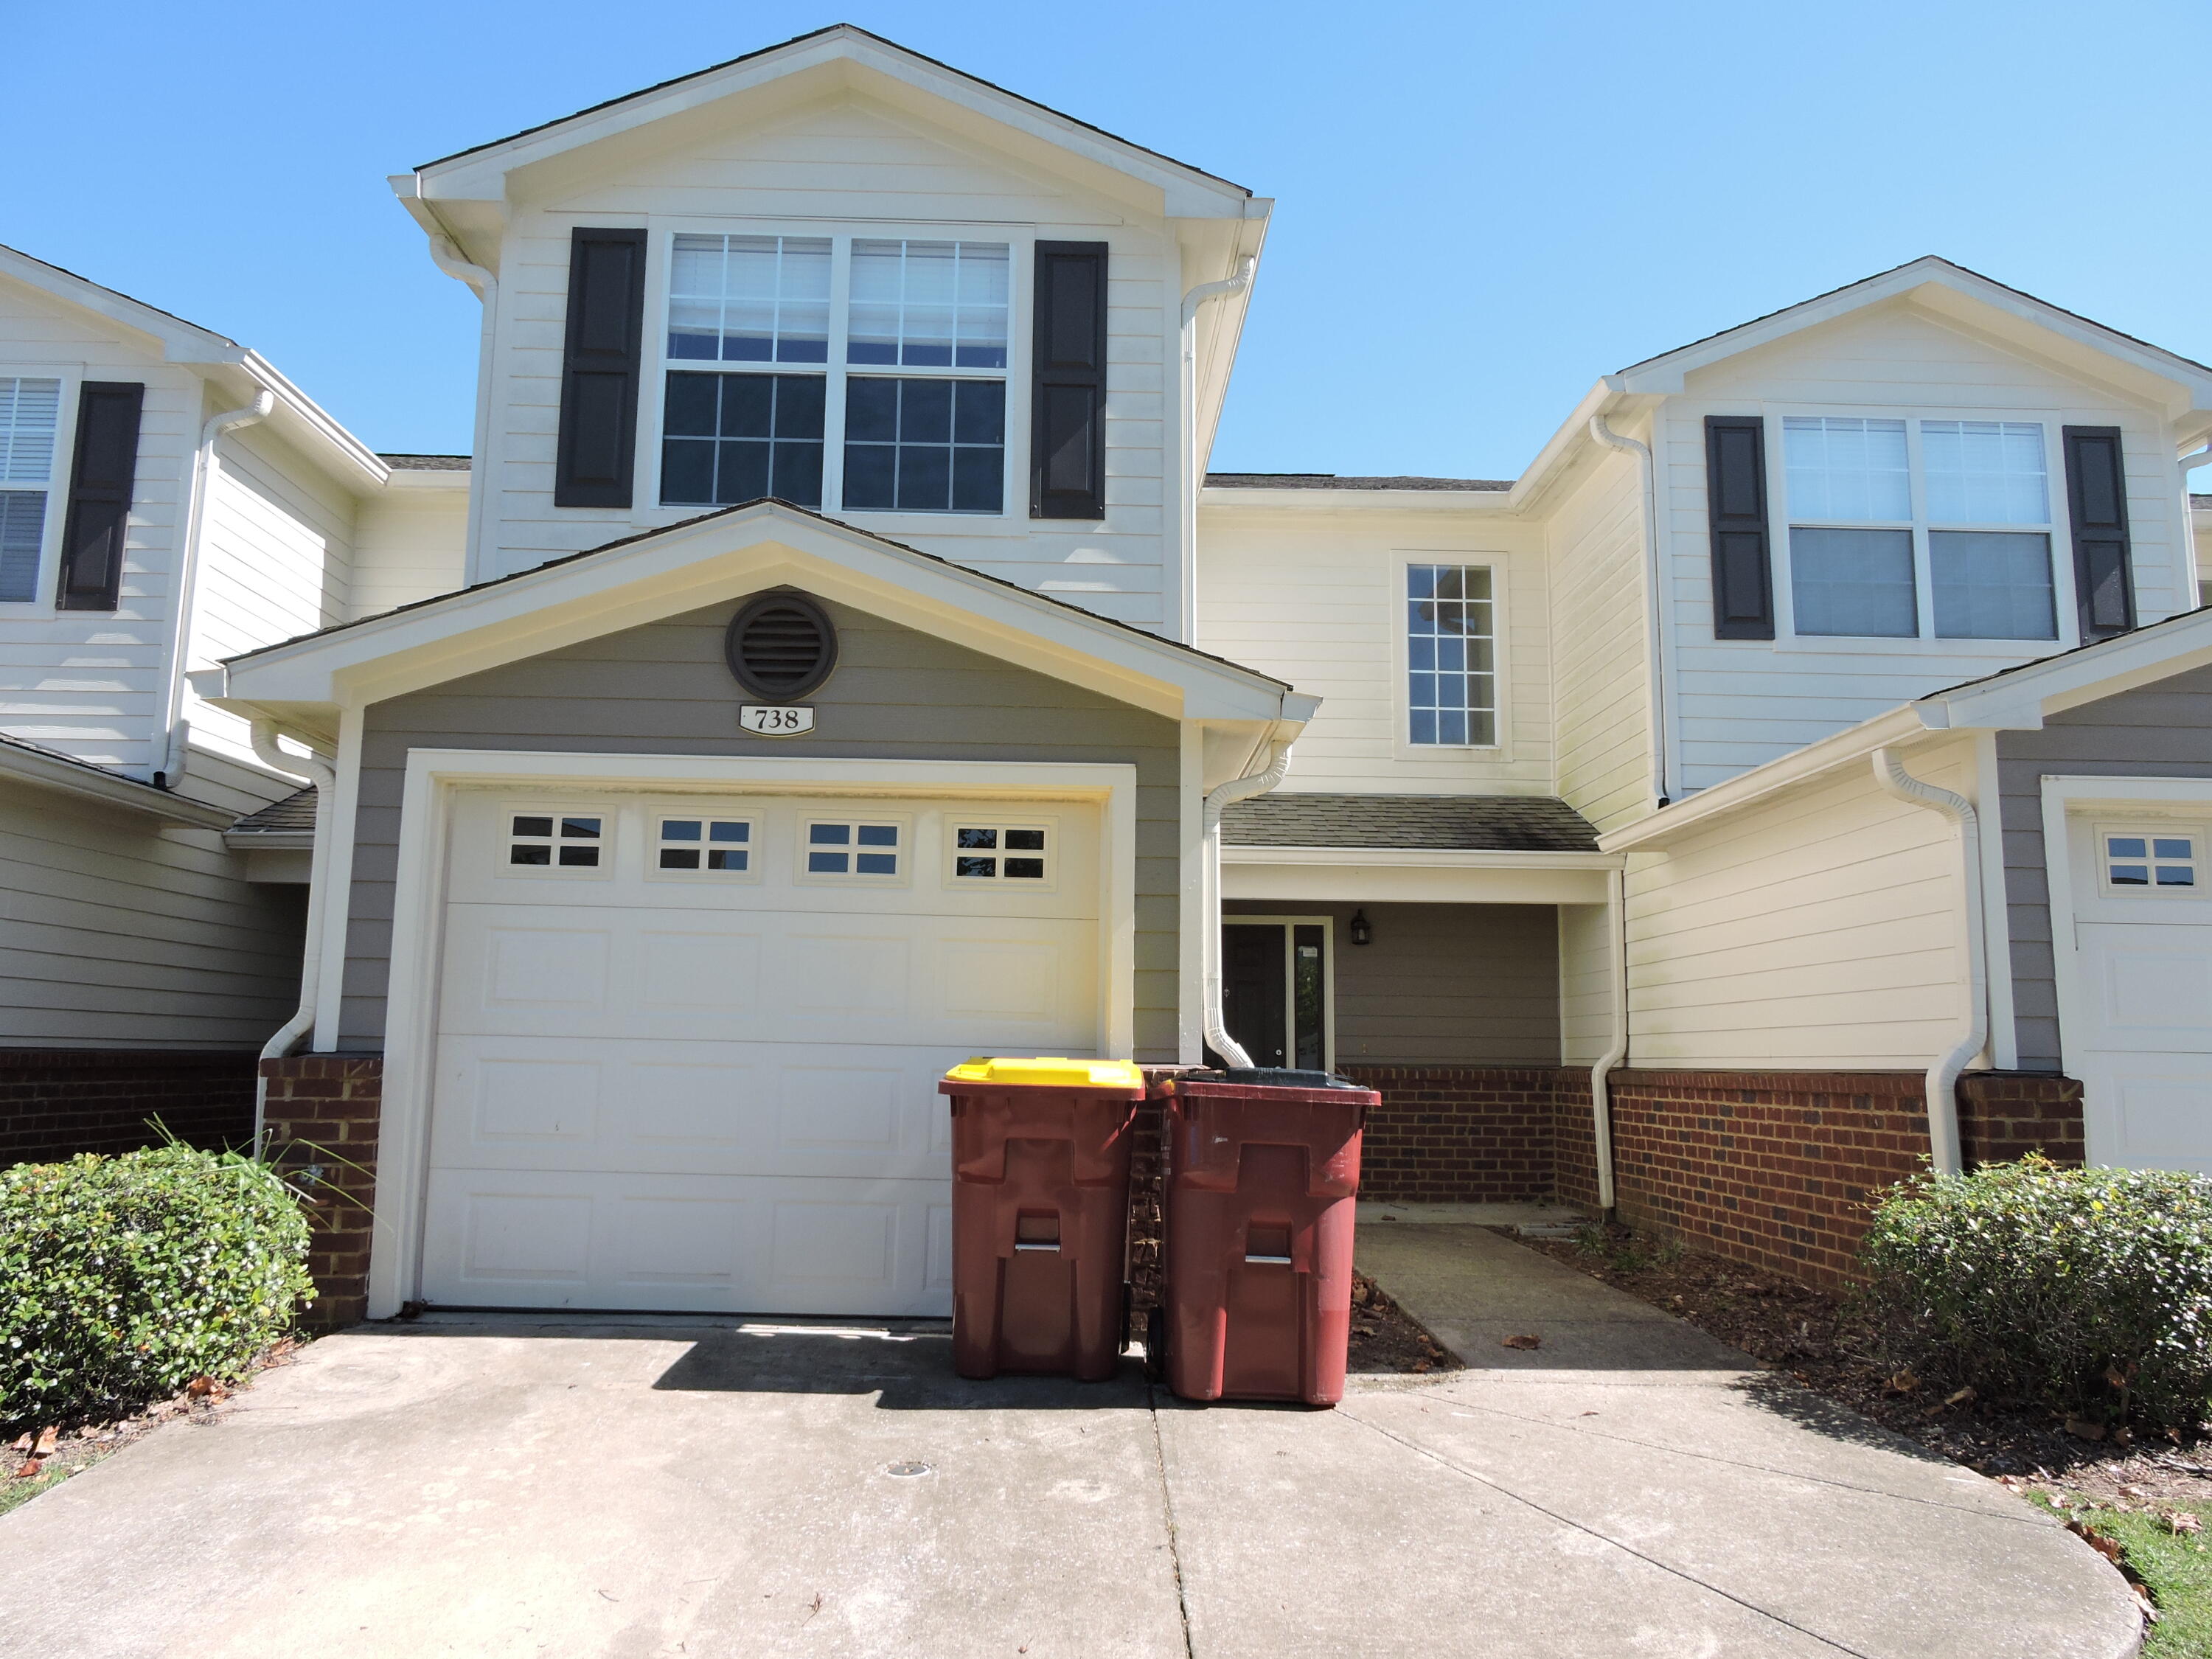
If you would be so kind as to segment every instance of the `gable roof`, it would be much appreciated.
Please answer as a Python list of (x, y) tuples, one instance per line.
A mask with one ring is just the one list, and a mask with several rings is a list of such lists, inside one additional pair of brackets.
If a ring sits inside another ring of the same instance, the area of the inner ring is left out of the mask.
[(267, 390), (276, 400), (271, 419), (277, 429), (321, 465), (336, 480), (362, 494), (380, 488), (390, 473), (388, 465), (259, 354), (229, 337), (9, 246), (0, 245), (0, 276), (129, 330), (150, 342), (162, 362), (202, 368), (227, 388), (227, 395), (250, 398), (254, 391)]
[(1287, 792), (1278, 790), (1230, 805), (1221, 821), (1224, 844), (1244, 846), (1312, 848), (1549, 851), (1593, 852), (1598, 850), (1595, 829), (1563, 799), (1541, 796), (1460, 795), (1455, 796)]
[(1319, 703), (1269, 675), (787, 502), (767, 499), (714, 511), (488, 581), (242, 653), (194, 682), (206, 696), (300, 716), (319, 734), (337, 706), (375, 701), (788, 582), (1012, 662), (1177, 718), (1304, 721)]

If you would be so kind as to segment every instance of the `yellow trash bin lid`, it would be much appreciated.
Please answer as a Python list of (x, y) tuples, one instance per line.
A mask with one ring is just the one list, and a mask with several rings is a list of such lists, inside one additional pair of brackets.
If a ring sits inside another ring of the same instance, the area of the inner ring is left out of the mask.
[(953, 1084), (1037, 1085), (1060, 1087), (1091, 1087), (1141, 1091), (1146, 1086), (1140, 1069), (1131, 1062), (1121, 1060), (1054, 1057), (973, 1057), (947, 1072), (945, 1080)]

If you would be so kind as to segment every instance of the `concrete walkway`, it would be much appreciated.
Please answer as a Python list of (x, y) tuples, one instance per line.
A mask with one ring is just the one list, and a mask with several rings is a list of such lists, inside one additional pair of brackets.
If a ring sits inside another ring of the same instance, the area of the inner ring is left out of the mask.
[[(1640, 1304), (1478, 1227), (1363, 1229), (1368, 1269), (1483, 1369), (1440, 1383), (1369, 1378), (1335, 1411), (1183, 1406), (1147, 1389), (1133, 1365), (1109, 1384), (953, 1379), (945, 1328), (447, 1316), (328, 1338), (255, 1387), (214, 1427), (172, 1426), (0, 1520), (0, 1566), (10, 1586), (0, 1653), (30, 1656), (561, 1656), (1001, 1655), (1286, 1659), (1292, 1656), (1920, 1656), (2109, 1659), (2134, 1650), (2136, 1616), (2118, 1577), (2083, 1546), (1996, 1487), (1747, 1370), (1747, 1361)], [(1533, 1355), (1498, 1346), (1519, 1328), (1544, 1337)]]

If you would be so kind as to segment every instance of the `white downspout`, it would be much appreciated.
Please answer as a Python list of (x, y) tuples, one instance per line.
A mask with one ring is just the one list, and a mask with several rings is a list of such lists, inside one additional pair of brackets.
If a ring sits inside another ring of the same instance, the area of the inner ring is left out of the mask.
[(1612, 431), (1602, 415), (1592, 415), (1588, 428), (1594, 440), (1637, 458), (1642, 495), (1642, 542), (1646, 592), (1645, 624), (1649, 685), (1652, 779), (1658, 807), (1668, 805), (1675, 793), (1669, 774), (1666, 734), (1665, 675), (1663, 659), (1666, 620), (1662, 614), (1656, 504), (1655, 458), (1646, 444)]
[(1283, 781), (1291, 763), (1291, 744), (1273, 741), (1272, 726), (1265, 745), (1272, 747), (1271, 759), (1265, 769), (1224, 782), (1207, 793), (1204, 802), (1202, 823), (1201, 963), (1203, 1016), (1206, 1041), (1231, 1068), (1248, 1068), (1252, 1064), (1249, 1053), (1227, 1033), (1224, 1021), (1221, 948), (1222, 903), (1219, 851), (1221, 820), (1226, 807), (1234, 802), (1273, 790)]
[[(313, 1028), (318, 997), (325, 900), (330, 884), (326, 878), (336, 796), (334, 768), (316, 754), (295, 755), (279, 748), (274, 721), (257, 718), (251, 722), (251, 740), (255, 755), (270, 769), (313, 786), (317, 796), (299, 1007), (292, 1018), (270, 1037), (259, 1054), (262, 1060), (281, 1059), (288, 1056)], [(267, 1080), (257, 1077), (254, 1146), (259, 1151), (264, 1131)]]
[(1180, 408), (1186, 431), (1178, 514), (1178, 577), (1182, 611), (1177, 638), (1184, 644), (1196, 643), (1197, 559), (1197, 515), (1205, 458), (1200, 452), (1197, 403), (1196, 334), (1195, 321), (1199, 310), (1209, 301), (1243, 292), (1250, 286), (1256, 263), (1255, 257), (1246, 255), (1231, 277), (1194, 286), (1182, 299), (1180, 335)]
[(222, 434), (262, 421), (273, 410), (274, 392), (265, 388), (258, 391), (248, 405), (215, 415), (204, 422), (196, 453), (185, 533), (180, 545), (168, 651), (168, 672), (161, 729), (166, 735), (161, 763), (155, 775), (157, 786), (173, 790), (186, 771), (189, 729), (183, 714), (191, 625), (213, 491), (222, 465), (216, 444)]
[(496, 322), (497, 279), (489, 270), (463, 259), (456, 244), (447, 236), (432, 236), (428, 246), (434, 262), (443, 273), (469, 286), (480, 299), (483, 314), (480, 328), (479, 366), (464, 578), (465, 583), (479, 581), (494, 574), (481, 568), (489, 495), (487, 461), (490, 430), (494, 346)]
[(1616, 1206), (1614, 1164), (1610, 1111), (1609, 1073), (1624, 1061), (1630, 1046), (1629, 1007), (1625, 902), (1625, 872), (1617, 868), (1608, 872), (1606, 915), (1609, 963), (1613, 1036), (1610, 1046), (1593, 1064), (1591, 1073), (1595, 1157), (1599, 1208), (1609, 1218)]
[(1899, 799), (1942, 813), (1958, 828), (1964, 899), (1966, 1011), (1958, 1038), (1926, 1071), (1926, 1108), (1934, 1167), (1940, 1173), (1958, 1173), (1962, 1166), (1955, 1090), (1961, 1072), (1984, 1048), (1988, 1036), (1986, 945), (1984, 934), (1979, 831), (1976, 808), (1964, 797), (1910, 775), (1889, 747), (1876, 749), (1871, 758), (1876, 781), (1884, 792)]

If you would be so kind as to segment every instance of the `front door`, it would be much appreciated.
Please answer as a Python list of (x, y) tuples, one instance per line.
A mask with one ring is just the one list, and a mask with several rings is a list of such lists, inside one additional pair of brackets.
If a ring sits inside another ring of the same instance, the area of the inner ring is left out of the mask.
[(1325, 917), (1233, 917), (1224, 918), (1223, 928), (1224, 1024), (1257, 1066), (1325, 1071), (1332, 1062), (1329, 1025), (1329, 920)]
[(2212, 824), (2174, 819), (2082, 814), (2071, 823), (2076, 988), (2063, 1035), (2067, 1069), (2082, 1082), (2088, 1159), (2094, 1164), (2212, 1171), (2212, 896), (2205, 860)]

